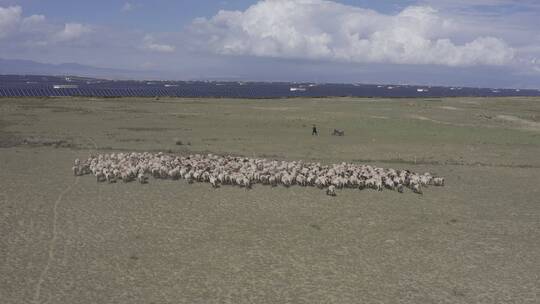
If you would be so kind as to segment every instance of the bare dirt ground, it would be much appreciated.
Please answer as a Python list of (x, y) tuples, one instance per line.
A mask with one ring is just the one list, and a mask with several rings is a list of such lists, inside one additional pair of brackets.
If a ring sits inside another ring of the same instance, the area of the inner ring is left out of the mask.
[[(180, 99), (108, 99), (62, 98), (54, 99), (0, 99), (0, 303), (414, 303), (540, 303), (540, 131), (537, 125), (540, 114), (540, 99), (527, 98), (400, 99), (396, 100), (347, 98), (274, 100)], [(258, 186), (250, 191), (225, 186), (213, 191), (208, 184), (188, 184), (182, 181), (150, 180), (150, 184), (99, 184), (90, 176), (74, 177), (70, 170), (73, 160), (96, 152), (107, 153), (117, 151), (161, 151), (173, 153), (212, 152), (272, 158), (313, 160), (328, 163), (348, 161), (445, 175), (447, 186), (426, 188), (424, 194), (344, 190), (332, 199), (316, 188), (293, 187), (289, 189)], [(332, 128), (345, 129), (346, 137), (330, 137)], [(317, 124), (321, 135), (311, 136), (311, 125)]]

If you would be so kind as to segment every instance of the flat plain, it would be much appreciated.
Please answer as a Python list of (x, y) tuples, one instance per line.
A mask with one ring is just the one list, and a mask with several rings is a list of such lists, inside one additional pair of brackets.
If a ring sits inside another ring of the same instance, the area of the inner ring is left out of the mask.
[[(412, 303), (540, 303), (540, 98), (365, 99), (343, 98), (252, 100), (216, 99), (172, 99), (18, 98), (0, 100), (0, 303)], [(91, 176), (74, 177), (70, 169), (75, 158), (85, 159), (90, 153), (110, 153), (120, 151), (159, 151), (178, 154), (199, 153), (231, 154), (274, 159), (315, 161), (328, 164), (345, 161), (438, 174), (446, 178), (446, 186), (425, 188), (424, 194), (351, 190), (339, 191), (336, 197), (325, 196), (323, 190), (309, 187), (274, 188), (258, 185), (249, 191), (227, 185), (215, 190), (206, 184), (150, 179), (150, 184), (99, 183)], [(333, 127), (346, 130), (343, 137), (329, 136)], [(320, 136), (311, 136), (311, 124), (318, 125)]]

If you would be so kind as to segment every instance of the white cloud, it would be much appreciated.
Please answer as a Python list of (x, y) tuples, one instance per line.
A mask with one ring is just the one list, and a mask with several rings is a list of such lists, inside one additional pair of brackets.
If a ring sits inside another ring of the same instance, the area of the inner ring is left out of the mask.
[(128, 2), (127, 2), (122, 6), (121, 11), (123, 12), (127, 12), (132, 11), (135, 7), (132, 3)]
[(41, 15), (32, 15), (32, 16), (24, 18), (23, 20), (23, 24), (37, 24), (45, 21), (45, 16)]
[(123, 13), (127, 13), (133, 11), (137, 9), (139, 9), (143, 6), (141, 3), (125, 2), (121, 8), (121, 12)]
[(262, 0), (243, 11), (229, 11), (223, 10), (210, 19), (198, 18), (192, 23), (191, 30), (212, 52), (229, 55), (249, 55), (265, 57), (290, 58), (300, 58), (365, 63), (430, 64), (454, 66), (489, 65), (506, 65), (514, 60), (514, 50), (501, 39), (488, 36), (475, 37), (467, 42), (457, 43), (455, 38), (462, 29), (459, 25), (444, 17), (436, 10), (428, 6), (409, 6), (396, 15), (387, 15), (371, 10), (324, 0)]
[(44, 29), (43, 24), (45, 21), (45, 16), (41, 15), (34, 15), (27, 17), (23, 18), (22, 13), (22, 8), (19, 6), (12, 6), (6, 8), (0, 7), (0, 38), (5, 38), (8, 36), (15, 34), (19, 32), (42, 32)]
[(160, 44), (153, 43), (145, 45), (145, 49), (158, 52), (165, 52), (163, 53), (173, 52), (175, 51), (175, 47), (170, 45), (164, 44)]
[(0, 38), (3, 38), (7, 36), (16, 31), (21, 21), (22, 9), (20, 6), (12, 6), (6, 8), (0, 7)]
[(92, 32), (92, 27), (78, 23), (67, 23), (63, 26), (46, 22), (45, 16), (41, 15), (32, 15), (27, 17), (23, 17), (23, 9), (19, 6), (12, 6), (5, 8), (0, 6), (0, 39), (5, 39), (9, 38), (12, 44), (21, 43), (24, 45), (40, 45), (44, 46), (53, 43), (68, 42), (78, 39), (87, 33)]
[(30, 33), (43, 33), (47, 31), (48, 29), (45, 16), (41, 15), (33, 15), (22, 19), (19, 29), (21, 32)]
[(143, 40), (143, 47), (141, 48), (148, 50), (157, 52), (168, 53), (174, 52), (176, 49), (174, 46), (166, 44), (159, 44), (154, 42), (154, 38), (150, 35), (146, 35)]
[(63, 42), (68, 41), (74, 40), (79, 38), (84, 34), (92, 32), (92, 28), (89, 26), (78, 23), (66, 23), (64, 26), (63, 30), (60, 31), (55, 34), (55, 40)]

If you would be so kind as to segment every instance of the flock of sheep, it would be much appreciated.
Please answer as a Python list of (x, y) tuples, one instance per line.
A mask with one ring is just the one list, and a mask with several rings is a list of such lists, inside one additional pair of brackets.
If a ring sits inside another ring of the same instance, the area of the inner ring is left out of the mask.
[(94, 155), (83, 161), (76, 159), (72, 170), (75, 175), (93, 174), (99, 182), (105, 182), (113, 183), (120, 179), (124, 182), (137, 181), (144, 184), (148, 182), (148, 175), (160, 179), (183, 179), (190, 183), (197, 182), (208, 182), (215, 188), (225, 185), (235, 185), (249, 190), (254, 184), (270, 185), (274, 187), (280, 185), (287, 187), (295, 185), (302, 186), (311, 186), (326, 190), (327, 195), (336, 196), (336, 189), (349, 188), (364, 189), (368, 188), (378, 190), (389, 189), (403, 192), (405, 187), (417, 193), (422, 194), (422, 188), (429, 185), (444, 186), (444, 178), (434, 176), (429, 173), (419, 174), (405, 170), (386, 169), (371, 166), (346, 163), (327, 165), (297, 161), (292, 162), (231, 156), (205, 155), (198, 154), (186, 156), (178, 156), (160, 153), (145, 153), (117, 153)]

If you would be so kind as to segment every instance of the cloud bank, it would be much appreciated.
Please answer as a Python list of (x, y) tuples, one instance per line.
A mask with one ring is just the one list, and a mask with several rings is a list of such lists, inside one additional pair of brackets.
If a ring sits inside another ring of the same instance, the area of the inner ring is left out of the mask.
[(515, 51), (500, 38), (488, 36), (476, 37), (472, 40), (457, 42), (460, 31), (466, 30), (429, 6), (409, 6), (396, 15), (381, 14), (375, 11), (324, 0), (262, 0), (243, 11), (232, 11), (222, 10), (211, 18), (197, 18), (190, 27), (192, 32), (206, 48), (215, 53), (226, 55), (244, 55), (280, 58), (293, 58), (361, 63), (428, 64), (451, 66), (463, 66), (490, 65), (497, 66), (510, 64), (514, 60)]
[(79, 23), (66, 23), (63, 30), (57, 32), (55, 36), (58, 41), (67, 41), (76, 39), (80, 38), (84, 34), (92, 32), (91, 26), (87, 26)]
[(9, 38), (12, 42), (24, 40), (29, 45), (35, 44), (44, 45), (51, 43), (67, 42), (77, 40), (82, 36), (93, 31), (91, 27), (78, 23), (67, 23), (63, 25), (52, 24), (47, 22), (45, 16), (41, 15), (32, 15), (28, 17), (23, 17), (23, 9), (19, 6), (12, 6), (8, 7), (0, 7), (0, 40), (4, 40)]
[(22, 17), (22, 8), (19, 6), (11, 6), (9, 7), (0, 7), (0, 39), (5, 38), (19, 31), (24, 30), (25, 27), (32, 23), (39, 23), (43, 21), (44, 17), (40, 15), (35, 15), (25, 18)]
[(174, 46), (166, 44), (161, 44), (157, 43), (154, 41), (154, 37), (149, 34), (144, 37), (143, 42), (143, 49), (156, 52), (166, 53), (170, 53), (174, 52), (176, 48)]

